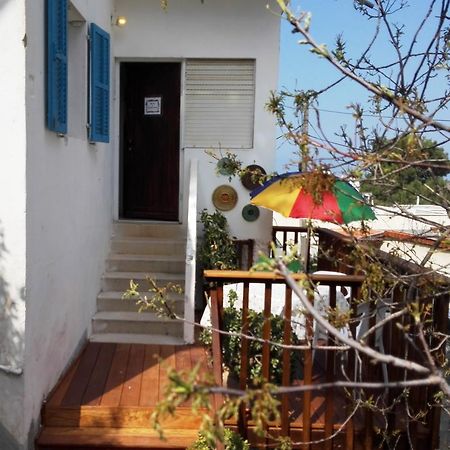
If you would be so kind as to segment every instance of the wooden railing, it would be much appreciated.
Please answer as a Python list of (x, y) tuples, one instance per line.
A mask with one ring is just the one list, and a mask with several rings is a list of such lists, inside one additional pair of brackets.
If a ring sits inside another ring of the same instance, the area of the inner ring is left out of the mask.
[[(239, 386), (243, 391), (248, 387), (250, 370), (249, 352), (250, 334), (248, 318), (251, 290), (254, 285), (263, 285), (262, 312), (265, 319), (262, 336), (263, 341), (261, 359), (262, 366), (261, 373), (265, 380), (273, 381), (270, 360), (271, 346), (269, 342), (271, 338), (270, 318), (273, 313), (273, 292), (276, 285), (284, 285), (284, 279), (268, 272), (226, 271), (204, 271), (205, 280), (213, 284), (210, 291), (212, 325), (214, 329), (222, 329), (222, 322), (224, 303), (224, 285), (228, 283), (242, 283), (242, 327)], [(303, 354), (303, 377), (294, 379), (290, 376), (293, 339), (291, 320), (295, 320), (293, 316), (293, 298), (291, 289), (286, 288), (283, 300), (284, 334), (281, 367), (282, 376), (281, 385), (285, 387), (300, 383), (310, 385), (318, 381), (331, 382), (336, 379), (336, 363), (334, 354), (331, 349), (336, 350), (337, 345), (331, 336), (319, 342), (314, 337), (314, 322), (308, 314), (304, 323), (304, 332), (300, 331), (296, 350)], [(283, 435), (290, 435), (293, 428), (297, 431), (297, 439), (307, 442), (313, 438), (313, 430), (317, 431), (318, 423), (313, 417), (319, 413), (312, 404), (313, 395), (310, 390), (303, 393), (302, 406), (295, 405), (295, 397), (287, 394), (281, 396), (281, 424), (267, 424), (268, 428)], [(350, 304), (355, 305), (359, 289), (363, 280), (362, 276), (349, 276), (311, 275), (311, 282), (329, 287), (329, 305), (334, 309), (340, 286), (345, 286), (351, 290), (349, 300)], [(323, 427), (324, 437), (330, 439), (335, 429), (333, 403), (333, 391), (329, 390), (322, 399), (321, 408), (325, 406), (324, 423), (319, 424)], [(222, 348), (223, 336), (218, 333), (213, 333), (213, 369), (216, 383), (222, 384)], [(241, 409), (238, 424), (241, 433), (255, 439), (255, 435), (252, 435), (252, 424), (248, 419), (245, 404)], [(353, 361), (349, 358), (345, 363), (348, 372), (352, 372)], [(351, 436), (353, 432), (350, 423), (342, 429)], [(297, 417), (292, 417), (293, 408), (297, 410)], [(257, 445), (266, 444), (257, 439)], [(297, 279), (302, 275), (293, 275)]]
[[(298, 315), (298, 299), (287, 286), (283, 295), (279, 291), (285, 280), (271, 272), (225, 271), (205, 271), (204, 276), (210, 287), (212, 329), (223, 330), (224, 293), (230, 283), (240, 283), (242, 310), (239, 387), (244, 390), (248, 387), (250, 370), (249, 347), (251, 339), (248, 320), (251, 300), (255, 300), (255, 290), (259, 286), (259, 301), (264, 320), (261, 357), (263, 378), (273, 382), (270, 360), (271, 356), (271, 314), (280, 314), (280, 295), (284, 322), (283, 347), (281, 361), (283, 387), (316, 385), (342, 380), (354, 380), (384, 384), (414, 379), (417, 375), (404, 369), (380, 363), (374, 363), (370, 358), (344, 346), (317, 325), (310, 314)], [(280, 423), (266, 423), (269, 436), (284, 435), (304, 444), (293, 448), (325, 448), (368, 449), (377, 448), (383, 438), (382, 433), (393, 436), (408, 449), (408, 442), (413, 442), (415, 448), (438, 448), (440, 409), (431, 405), (437, 390), (434, 386), (410, 388), (408, 396), (403, 388), (368, 390), (347, 390), (335, 387), (318, 391), (306, 390), (301, 394), (286, 393), (280, 396)], [(365, 279), (362, 275), (327, 275), (308, 274), (308, 278), (315, 291), (308, 291), (311, 303), (322, 301), (324, 297), (317, 293), (327, 292), (328, 306), (333, 309), (344, 297), (342, 286), (346, 288), (345, 300), (348, 304), (349, 324), (342, 332), (381, 352), (423, 364), (424, 360), (411, 315), (405, 313), (368, 336), (364, 336), (365, 330), (372, 327), (386, 315), (397, 313), (404, 305), (412, 290), (403, 284), (393, 287), (388, 299), (366, 302), (364, 308), (360, 303), (361, 287)], [(421, 299), (421, 307), (430, 310), (430, 324), (435, 331), (446, 332), (449, 300), (448, 280), (441, 277), (429, 279), (424, 275), (414, 288), (416, 297)], [(319, 251), (318, 270), (352, 270), (346, 258), (353, 242), (329, 230), (318, 230)], [(271, 443), (271, 438), (259, 439), (253, 432), (254, 427), (248, 415), (248, 408), (242, 405), (237, 425), (242, 435), (248, 437), (256, 448), (263, 448)], [(222, 357), (224, 335), (213, 331), (213, 365), (216, 384), (223, 384)], [(291, 356), (295, 351), (302, 355), (303, 372), (300, 376), (291, 376)], [(418, 268), (384, 254), (388, 263), (407, 273)], [(427, 286), (429, 282), (442, 283), (442, 294), (436, 297), (426, 296)], [(382, 415), (368, 405), (375, 401), (386, 410)], [(443, 358), (445, 346), (441, 346), (434, 355)], [(361, 405), (355, 413), (355, 401), (358, 397)], [(295, 279), (304, 278), (305, 274), (294, 274)], [(406, 419), (408, 415), (420, 418), (416, 420)], [(435, 338), (429, 345), (436, 346), (438, 342)], [(224, 399), (216, 398), (218, 404)], [(310, 443), (319, 440), (318, 445)]]

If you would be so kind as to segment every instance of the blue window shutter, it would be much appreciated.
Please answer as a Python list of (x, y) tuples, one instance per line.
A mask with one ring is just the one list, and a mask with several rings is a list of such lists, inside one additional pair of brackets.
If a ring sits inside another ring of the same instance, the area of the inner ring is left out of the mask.
[(110, 70), (110, 35), (93, 23), (90, 27), (90, 117), (89, 140), (95, 142), (109, 142), (109, 110)]
[(47, 66), (46, 119), (47, 127), (51, 130), (60, 133), (66, 133), (67, 131), (67, 35), (67, 0), (46, 0), (47, 27)]

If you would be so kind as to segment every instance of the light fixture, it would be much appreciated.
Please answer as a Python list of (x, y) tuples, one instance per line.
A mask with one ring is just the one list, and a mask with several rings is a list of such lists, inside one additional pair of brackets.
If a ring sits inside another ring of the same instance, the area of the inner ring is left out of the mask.
[(127, 18), (124, 16), (117, 16), (115, 21), (115, 25), (119, 27), (124, 27), (127, 23)]

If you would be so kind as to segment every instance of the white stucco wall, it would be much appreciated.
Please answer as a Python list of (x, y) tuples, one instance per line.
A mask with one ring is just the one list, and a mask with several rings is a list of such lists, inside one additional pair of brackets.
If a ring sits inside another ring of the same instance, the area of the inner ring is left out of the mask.
[[(0, 29), (2, 33), (2, 57), (0, 61), (0, 134), (2, 138), (0, 157), (0, 366), (7, 368), (20, 368), (23, 364), (25, 309), (25, 211), (26, 188), (25, 169), (25, 50), (22, 40), (25, 35), (25, 0), (6, 0), (0, 2)], [(23, 389), (23, 376), (7, 374), (0, 369), (0, 448), (14, 448), (24, 442), (24, 433), (21, 404)]]
[[(69, 24), (69, 97), (68, 134), (62, 138), (45, 128), (45, 31), (44, 0), (27, 0), (26, 92), (27, 96), (27, 147), (26, 158), (27, 202), (26, 237), (27, 299), (25, 363), (25, 400), (24, 404), (25, 426), (36, 427), (43, 398), (55, 384), (73, 354), (88, 334), (91, 318), (94, 313), (110, 237), (112, 220), (112, 168), (113, 157), (110, 144), (89, 144), (86, 137), (87, 85), (87, 49), (86, 40), (87, 24), (75, 27)], [(73, 3), (88, 22), (94, 22), (109, 32), (110, 25), (111, 0), (74, 0)]]
[[(450, 219), (443, 207), (432, 205), (403, 205), (400, 207), (374, 207), (377, 219), (370, 222), (370, 227), (374, 230), (395, 230), (409, 232), (415, 234), (427, 233), (431, 229), (440, 225), (450, 226)], [(425, 221), (417, 220), (414, 217), (423, 218)], [(412, 217), (403, 217), (408, 215)]]
[[(279, 39), (279, 18), (266, 10), (266, 3), (259, 0), (209, 0), (203, 3), (198, 0), (170, 0), (167, 12), (162, 10), (159, 1), (135, 0), (115, 0), (115, 15), (127, 16), (127, 27), (113, 29), (114, 53), (116, 60), (136, 60), (147, 61), (172, 59), (182, 61), (188, 58), (240, 58), (256, 59), (255, 129), (253, 149), (232, 150), (245, 165), (257, 162), (269, 172), (275, 168), (275, 132), (274, 118), (264, 109), (271, 90), (277, 88)], [(199, 158), (198, 208), (215, 211), (210, 197), (217, 186), (229, 183), (227, 177), (215, 175), (215, 160), (199, 148), (186, 148), (181, 141), (182, 180), (182, 220), (186, 213), (188, 169), (191, 157)], [(231, 211), (224, 213), (229, 222), (231, 234), (239, 238), (255, 238), (260, 246), (265, 247), (270, 238), (271, 222), (271, 213), (261, 210), (260, 218), (253, 223), (246, 222), (241, 215), (242, 208), (249, 202), (249, 192), (237, 179), (230, 182), (236, 188), (239, 199), (237, 206)], [(118, 92), (119, 87), (116, 70), (116, 88)], [(220, 151), (224, 156), (227, 148)]]
[[(415, 244), (408, 242), (404, 242), (389, 240), (385, 240), (380, 249), (388, 253), (392, 253), (410, 262), (420, 264), (421, 262), (427, 255), (431, 247), (422, 245)], [(450, 275), (450, 251), (444, 251), (437, 249), (432, 255), (426, 265), (428, 267), (435, 271), (448, 276)]]

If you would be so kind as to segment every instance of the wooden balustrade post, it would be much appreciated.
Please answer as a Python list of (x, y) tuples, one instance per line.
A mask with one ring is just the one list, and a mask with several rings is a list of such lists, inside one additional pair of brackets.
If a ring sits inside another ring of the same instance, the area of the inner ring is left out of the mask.
[[(368, 408), (365, 408), (364, 421), (365, 421), (364, 444), (366, 449), (373, 449), (373, 439), (374, 431), (373, 414), (372, 410)], [(364, 380), (369, 382), (374, 380), (373, 373), (373, 366), (368, 356), (362, 356), (362, 363), (364, 366), (362, 371)], [(370, 301), (369, 306), (369, 329), (373, 327), (376, 323), (376, 306), (373, 301)], [(369, 347), (373, 348), (375, 341), (375, 335), (373, 332), (368, 338), (367, 342)], [(368, 392), (365, 392), (366, 397)]]
[[(445, 294), (434, 299), (433, 312), (433, 319), (434, 329), (440, 333), (447, 334), (450, 332), (449, 327), (449, 321), (448, 317), (449, 311), (450, 296), (448, 293), (448, 286), (446, 286), (446, 292)], [(439, 447), (440, 419), (442, 412), (442, 408), (436, 404), (432, 409), (431, 432), (431, 448), (435, 449)], [(436, 353), (435, 356), (437, 362), (442, 364), (446, 359), (446, 346), (444, 343)], [(434, 396), (439, 388), (430, 389), (429, 397), (429, 401), (432, 402)], [(435, 338), (433, 341), (433, 347), (439, 345), (439, 339)]]
[[(240, 375), (240, 390), (246, 390), (248, 386), (248, 379), (249, 373), (248, 369), (249, 359), (249, 342), (247, 338), (243, 337), (241, 339), (241, 355), (240, 362), (241, 360)], [(249, 283), (244, 281), (242, 311), (242, 331), (243, 335), (248, 335), (249, 331), (248, 315), (249, 307)], [(246, 439), (248, 435), (247, 430), (247, 404), (242, 404), (239, 412), (238, 425), (239, 433)]]
[[(216, 331), (213, 331), (212, 336), (213, 371), (214, 380), (215, 386), (222, 386), (223, 382), (222, 375), (222, 355), (220, 334)], [(220, 310), (218, 290), (218, 286), (216, 282), (211, 290), (211, 323), (214, 330), (220, 329), (221, 322), (220, 317)], [(222, 394), (214, 394), (213, 401), (214, 410), (216, 413), (223, 403), (224, 399)], [(224, 450), (224, 444), (217, 441), (216, 446), (218, 450)]]
[[(333, 446), (333, 440), (331, 437), (333, 430), (334, 402), (334, 393), (333, 389), (328, 389), (326, 393), (325, 429), (324, 432), (326, 440), (324, 444), (325, 450), (332, 450)], [(335, 361), (336, 351), (326, 350), (326, 382), (333, 382), (335, 379)], [(331, 309), (336, 308), (336, 284), (334, 284), (329, 287), (330, 291), (329, 300), (329, 306)], [(333, 345), (334, 340), (329, 334), (327, 337), (327, 345)]]
[[(356, 339), (356, 331), (357, 325), (355, 321), (357, 310), (357, 302), (360, 297), (360, 285), (356, 286), (352, 286), (350, 300), (350, 332), (352, 337)], [(355, 446), (355, 437), (354, 422), (352, 418), (347, 424), (345, 428), (346, 438), (346, 450), (353, 450)], [(355, 350), (351, 349), (347, 351), (347, 363), (346, 372), (351, 380), (355, 380)], [(346, 407), (346, 413), (348, 417), (351, 414), (354, 408), (353, 397), (347, 398)]]
[[(283, 344), (287, 345), (291, 345), (292, 341), (292, 326), (291, 322), (292, 314), (292, 290), (286, 286), (284, 314), (284, 329)], [(282, 436), (289, 436), (290, 432), (290, 411), (289, 398), (288, 394), (283, 394), (281, 402), (281, 432)], [(283, 349), (282, 372), (282, 386), (287, 387), (291, 385), (291, 350), (285, 348)]]
[[(304, 351), (304, 385), (312, 385), (312, 375), (313, 353), (312, 348), (314, 328), (314, 324), (312, 316), (310, 314), (306, 314), (306, 339), (310, 346), (310, 348)], [(302, 445), (302, 449), (309, 450), (311, 445), (307, 443), (311, 440), (311, 406), (312, 394), (310, 390), (304, 392), (303, 397), (303, 427), (302, 440), (306, 443)], [(314, 301), (314, 293), (308, 290), (308, 299), (313, 305)]]

